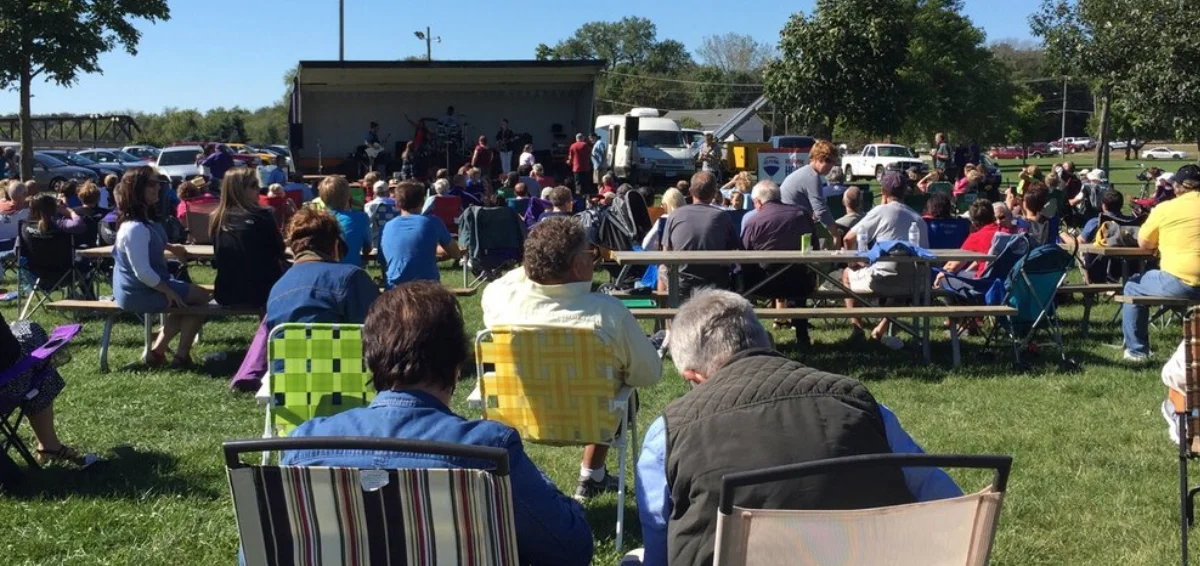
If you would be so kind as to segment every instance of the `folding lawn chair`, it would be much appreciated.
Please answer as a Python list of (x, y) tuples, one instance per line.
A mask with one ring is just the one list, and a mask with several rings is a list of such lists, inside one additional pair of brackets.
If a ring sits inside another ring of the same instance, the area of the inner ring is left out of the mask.
[(1187, 566), (1189, 562), (1189, 530), (1194, 522), (1195, 496), (1200, 492), (1200, 487), (1190, 488), (1188, 477), (1188, 462), (1200, 456), (1200, 307), (1194, 307), (1188, 312), (1184, 325), (1184, 341), (1182, 346), (1184, 353), (1185, 390), (1181, 391), (1168, 387), (1168, 401), (1177, 426), (1179, 469), (1179, 493), (1182, 565)]
[(372, 237), (372, 244), (377, 253), (377, 263), (381, 266), (385, 265), (385, 259), (381, 247), (381, 240), (383, 227), (388, 222), (399, 215), (396, 207), (386, 202), (382, 202), (373, 210), (369, 219), (369, 223)]
[[(716, 566), (774, 566), (780, 564), (811, 566), (836, 565), (919, 564), (925, 566), (984, 566), (988, 563), (1011, 465), (1010, 456), (963, 456), (916, 454), (873, 454), (829, 459), (724, 475), (719, 502), (714, 562)], [(948, 499), (860, 510), (789, 510), (744, 508), (736, 505), (738, 488), (864, 467), (940, 467), (994, 469), (992, 484), (975, 493)]]
[(202, 245), (211, 244), (212, 240), (209, 232), (211, 216), (220, 202), (207, 202), (189, 203), (185, 202), (185, 225), (188, 235), (188, 243)]
[(967, 192), (969, 193), (964, 193), (958, 196), (956, 200), (957, 212), (960, 213), (966, 213), (969, 209), (971, 204), (980, 197), (977, 193)]
[(930, 194), (942, 193), (953, 196), (953, 183), (941, 181), (943, 182), (938, 182), (930, 183), (927, 188), (927, 193)]
[[(376, 396), (372, 379), (363, 359), (362, 325), (352, 324), (284, 323), (270, 330), (268, 341), (268, 374), (255, 398), (267, 405), (263, 437), (285, 436), (297, 426), (314, 417), (334, 415), (348, 409), (365, 406)], [(264, 453), (264, 465), (268, 456)]]
[[(460, 245), (466, 257), (462, 261), (464, 286), (473, 288), (485, 281), (490, 281), (499, 277), (507, 270), (518, 264), (522, 260), (525, 229), (520, 217), (508, 207), (492, 207), (472, 206), (461, 215), (459, 235)], [(471, 281), (470, 274), (476, 277)]]
[(53, 293), (61, 291), (68, 297), (80, 296), (89, 297), (95, 292), (91, 288), (89, 276), (75, 264), (75, 252), (74, 235), (56, 230), (47, 234), (26, 229), (27, 222), (21, 221), (18, 228), (18, 242), (16, 246), (16, 260), (18, 267), (18, 303), (27, 288), (30, 294), (24, 301), (18, 320), (25, 320), (51, 299)]
[(931, 195), (927, 193), (919, 193), (913, 192), (905, 195), (903, 202), (906, 206), (919, 213), (923, 213), (929, 200)]
[[(384, 438), (340, 437), (308, 437), (226, 442), (222, 444), (245, 565), (250, 566), (317, 564), (324, 566), (372, 564), (468, 564), (476, 566), (517, 566), (518, 557), (508, 453), (502, 448)], [(286, 450), (358, 450), (434, 454), (476, 461), (490, 469), (364, 469), (340, 467), (247, 465), (240, 460), (243, 453)]]
[(1013, 348), (1017, 365), (1022, 366), (1021, 350), (1029, 349), (1039, 329), (1049, 329), (1061, 355), (1060, 370), (1072, 370), (1078, 367), (1075, 361), (1068, 359), (1062, 342), (1061, 324), (1057, 314), (1056, 299), (1058, 290), (1065, 281), (1069, 272), (1076, 265), (1073, 254), (1052, 243), (1035, 247), (1017, 261), (1005, 281), (1005, 295), (1000, 304), (1018, 309), (1017, 315), (1000, 317), (987, 340), (987, 345), (1002, 332), (1007, 336)]
[(463, 211), (463, 201), (461, 197), (450, 195), (439, 195), (434, 197), (429, 209), (423, 214), (440, 219), (451, 235), (456, 235), (459, 233), (458, 220)]
[[(38, 388), (50, 368), (48, 364), (55, 354), (59, 351), (80, 332), (82, 326), (78, 324), (59, 326), (49, 335), (46, 343), (26, 356), (20, 359), (12, 366), (0, 373), (0, 389), (31, 369), (38, 370), (23, 397), (30, 400), (39, 394)], [(21, 420), (25, 416), (18, 402), (11, 406), (0, 406), (0, 461), (0, 469), (9, 469), (19, 473), (12, 464), (12, 460), (8, 455), (9, 449), (14, 449), (25, 461), (30, 468), (36, 469), (40, 467), (29, 448), (20, 437), (18, 430)], [(0, 483), (4, 483), (5, 474), (0, 472)]]
[(512, 426), (524, 441), (560, 446), (599, 444), (610, 445), (617, 451), (619, 463), (616, 529), (616, 547), (619, 552), (623, 545), (627, 447), (632, 451), (636, 444), (636, 423), (633, 410), (633, 389), (621, 382), (609, 338), (594, 328), (537, 325), (514, 327), (500, 326), (480, 332), (476, 338), (475, 353), (484, 418)]

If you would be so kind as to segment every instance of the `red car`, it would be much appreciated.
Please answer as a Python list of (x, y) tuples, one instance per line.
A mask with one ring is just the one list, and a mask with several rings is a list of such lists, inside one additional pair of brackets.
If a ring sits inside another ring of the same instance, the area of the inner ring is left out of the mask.
[(997, 147), (990, 150), (989, 155), (994, 159), (1020, 159), (1024, 157), (1025, 153), (1021, 147), (1013, 146), (1009, 146), (1005, 147)]

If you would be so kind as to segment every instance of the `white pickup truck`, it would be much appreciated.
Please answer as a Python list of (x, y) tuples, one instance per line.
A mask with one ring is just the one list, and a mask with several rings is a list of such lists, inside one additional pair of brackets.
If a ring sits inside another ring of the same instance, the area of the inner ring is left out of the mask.
[(887, 144), (868, 144), (857, 154), (850, 154), (843, 156), (841, 165), (848, 182), (857, 177), (875, 177), (878, 181), (887, 170), (905, 171), (911, 167), (915, 167), (923, 176), (928, 170), (928, 165), (913, 154), (909, 148), (901, 145)]

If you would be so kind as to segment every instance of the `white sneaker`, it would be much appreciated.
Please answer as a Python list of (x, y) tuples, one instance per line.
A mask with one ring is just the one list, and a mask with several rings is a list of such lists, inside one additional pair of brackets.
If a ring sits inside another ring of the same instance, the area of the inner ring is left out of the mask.
[(1135, 363), (1143, 363), (1149, 360), (1149, 356), (1142, 354), (1138, 354), (1126, 349), (1123, 353), (1123, 360), (1128, 362)]

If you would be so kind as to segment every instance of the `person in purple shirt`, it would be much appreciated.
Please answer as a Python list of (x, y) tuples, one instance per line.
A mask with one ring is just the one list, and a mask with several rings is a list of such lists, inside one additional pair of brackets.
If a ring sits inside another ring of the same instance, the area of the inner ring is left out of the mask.
[[(803, 237), (807, 235), (810, 241), (815, 243), (814, 223), (807, 209), (800, 206), (784, 204), (781, 200), (781, 191), (775, 183), (769, 180), (762, 180), (755, 185), (751, 193), (755, 215), (743, 221), (741, 236), (742, 247), (747, 250), (776, 251), (800, 251)], [(771, 276), (787, 266), (750, 264), (743, 266), (743, 283), (747, 290), (756, 288), (754, 296), (776, 299), (777, 306), (784, 307), (789, 299), (802, 305), (816, 287), (817, 281), (810, 269), (788, 269), (777, 276)], [(794, 319), (790, 321), (795, 331), (797, 345), (805, 347), (811, 344), (808, 321), (803, 319)]]
[[(591, 564), (593, 552), (592, 533), (581, 504), (563, 494), (527, 456), (517, 431), (496, 421), (465, 419), (448, 408), (469, 350), (462, 315), (457, 299), (441, 283), (422, 281), (402, 284), (384, 293), (370, 308), (363, 329), (363, 354), (379, 393), (369, 406), (307, 421), (291, 433), (290, 437), (335, 436), (379, 437), (448, 442), (503, 448), (508, 451), (518, 552), (521, 564), (567, 566)], [(287, 451), (280, 460), (283, 465), (355, 467), (373, 469), (436, 468), (488, 468), (491, 464), (452, 457), (352, 450), (340, 451)]]
[(228, 154), (220, 150), (219, 146), (215, 143), (211, 143), (206, 146), (204, 155), (198, 158), (197, 165), (208, 168), (210, 177), (213, 179), (215, 187), (219, 190), (220, 184), (228, 170), (234, 166), (233, 158)]

